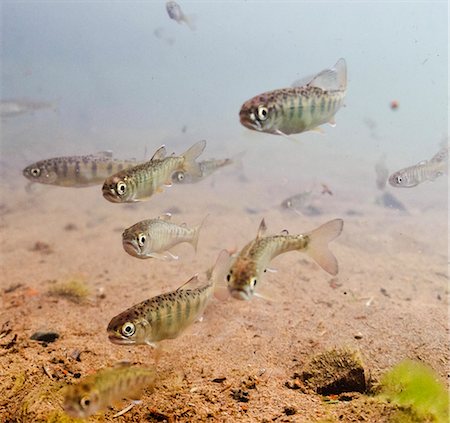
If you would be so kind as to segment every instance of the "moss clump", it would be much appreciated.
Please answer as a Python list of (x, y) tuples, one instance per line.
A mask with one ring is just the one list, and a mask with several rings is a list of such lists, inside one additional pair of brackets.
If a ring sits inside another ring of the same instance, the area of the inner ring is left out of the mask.
[[(405, 360), (386, 373), (381, 380), (379, 397), (384, 399), (390, 402), (410, 409), (412, 414), (416, 415), (423, 421), (432, 421), (446, 423), (449, 421), (449, 394), (443, 382), (438, 377), (432, 369), (421, 363), (410, 360)], [(399, 415), (396, 421), (401, 422), (406, 422), (408, 416), (403, 416)]]
[(61, 297), (66, 298), (71, 301), (76, 303), (80, 303), (86, 300), (90, 292), (88, 287), (83, 280), (74, 278), (67, 281), (62, 282), (58, 282), (51, 286), (48, 290), (49, 295)]
[(358, 352), (345, 349), (333, 349), (316, 355), (311, 360), (302, 370), (302, 372), (296, 375), (303, 383), (307, 387), (322, 395), (327, 395), (338, 394), (346, 392), (366, 392), (366, 383), (365, 372)]

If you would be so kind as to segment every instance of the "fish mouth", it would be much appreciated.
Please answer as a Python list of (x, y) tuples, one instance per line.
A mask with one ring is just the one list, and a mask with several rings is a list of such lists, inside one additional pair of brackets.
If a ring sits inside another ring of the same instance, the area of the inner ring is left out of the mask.
[(241, 289), (230, 289), (230, 293), (232, 297), (239, 300), (243, 300), (248, 301), (251, 299), (252, 295), (252, 294), (245, 290)]
[(123, 202), (121, 200), (116, 194), (114, 190), (104, 186), (102, 189), (103, 197), (107, 200), (114, 203), (119, 203)]
[(114, 344), (125, 345), (130, 345), (135, 344), (135, 341), (132, 340), (127, 338), (120, 337), (120, 338), (113, 334), (108, 336), (109, 341)]
[(125, 251), (132, 256), (137, 257), (141, 257), (140, 251), (137, 246), (135, 241), (133, 240), (123, 240), (122, 244)]
[(252, 113), (244, 107), (242, 107), (239, 114), (240, 119), (240, 123), (244, 126), (250, 129), (261, 131), (261, 124), (258, 120), (254, 120), (250, 117)]

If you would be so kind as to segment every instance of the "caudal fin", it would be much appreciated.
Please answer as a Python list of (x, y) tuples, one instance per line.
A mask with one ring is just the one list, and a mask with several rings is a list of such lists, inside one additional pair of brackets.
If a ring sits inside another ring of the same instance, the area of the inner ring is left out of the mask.
[(324, 270), (332, 275), (336, 275), (338, 272), (338, 263), (335, 257), (328, 248), (328, 243), (338, 237), (342, 231), (344, 223), (342, 219), (335, 219), (324, 224), (307, 235), (310, 237), (310, 243), (306, 251), (308, 255), (316, 261)]
[(209, 215), (206, 215), (200, 224), (195, 227), (194, 230), (194, 234), (191, 242), (196, 252), (197, 250), (198, 243), (200, 231), (202, 228), (208, 216)]
[(204, 150), (206, 146), (206, 142), (207, 141), (203, 140), (198, 142), (189, 148), (182, 156), (184, 157), (183, 169), (188, 175), (200, 177), (203, 176), (199, 164), (194, 160), (199, 157)]

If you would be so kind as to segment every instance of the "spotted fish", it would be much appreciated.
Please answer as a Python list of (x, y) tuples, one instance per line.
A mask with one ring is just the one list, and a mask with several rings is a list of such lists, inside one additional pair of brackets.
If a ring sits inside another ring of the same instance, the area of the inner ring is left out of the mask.
[(156, 192), (162, 191), (162, 185), (171, 186), (172, 182), (171, 176), (174, 172), (182, 170), (195, 176), (201, 176), (201, 171), (198, 164), (195, 160), (203, 151), (206, 145), (206, 141), (202, 140), (195, 144), (183, 154), (179, 156), (172, 155), (168, 157), (164, 146), (160, 147), (155, 153), (150, 161), (138, 165), (134, 167), (117, 173), (106, 179), (102, 189), (103, 195), (108, 201), (116, 203), (133, 202), (146, 200)]
[(26, 167), (23, 171), (23, 175), (30, 181), (45, 184), (67, 187), (84, 187), (101, 184), (106, 178), (124, 169), (129, 169), (137, 164), (135, 160), (122, 160), (114, 159), (110, 151), (106, 151), (95, 154), (79, 156), (71, 156), (51, 158), (34, 163)]
[(338, 274), (338, 262), (328, 248), (329, 243), (342, 233), (343, 219), (337, 219), (330, 221), (310, 232), (298, 235), (290, 235), (285, 231), (278, 235), (264, 236), (266, 229), (264, 218), (260, 225), (256, 239), (247, 244), (240, 252), (234, 261), (226, 277), (229, 291), (234, 298), (245, 300), (250, 300), (254, 294), (255, 288), (272, 259), (281, 254), (291, 251), (303, 251), (312, 258), (328, 273), (334, 275)]
[(199, 283), (196, 275), (176, 290), (152, 298), (135, 305), (116, 316), (111, 320), (107, 328), (109, 339), (112, 343), (124, 345), (136, 345), (145, 344), (153, 346), (158, 342), (167, 339), (173, 339), (177, 337), (200, 317), (210, 300), (217, 286), (217, 282), (223, 280), (229, 265), (229, 254), (224, 250), (219, 256), (207, 284), (197, 287), (193, 287)]
[(448, 173), (448, 148), (447, 146), (443, 148), (434, 156), (429, 160), (422, 161), (417, 164), (400, 170), (392, 174), (389, 178), (390, 186), (407, 188), (414, 187), (425, 181), (433, 181), (438, 177)]
[(244, 103), (240, 111), (240, 123), (250, 129), (262, 132), (286, 136), (290, 134), (295, 134), (311, 130), (318, 130), (319, 126), (325, 123), (335, 124), (334, 116), (342, 105), (347, 90), (347, 71), (345, 59), (340, 58), (332, 69), (325, 69), (311, 79), (299, 81), (293, 87), (266, 92), (256, 96)]
[(164, 260), (170, 258), (179, 259), (168, 251), (171, 247), (183, 242), (189, 242), (196, 251), (198, 242), (200, 230), (204, 222), (193, 228), (188, 228), (186, 224), (178, 225), (170, 221), (171, 215), (168, 213), (157, 218), (140, 221), (124, 231), (122, 235), (122, 241), (125, 251), (132, 256), (143, 259), (150, 258), (156, 258)]
[(155, 373), (154, 369), (120, 365), (120, 367), (103, 369), (82, 379), (76, 384), (67, 387), (63, 406), (66, 413), (70, 416), (76, 418), (86, 418), (120, 401), (125, 398), (134, 400), (138, 400), (143, 390), (148, 387), (153, 388), (155, 380)]

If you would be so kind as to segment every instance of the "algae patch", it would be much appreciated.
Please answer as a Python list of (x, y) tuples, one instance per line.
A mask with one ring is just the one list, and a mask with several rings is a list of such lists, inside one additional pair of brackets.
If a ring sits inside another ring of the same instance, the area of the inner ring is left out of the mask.
[(47, 291), (49, 295), (53, 296), (62, 297), (76, 303), (80, 303), (86, 300), (90, 293), (89, 289), (87, 285), (83, 279), (79, 278), (72, 278), (66, 281), (54, 283)]

